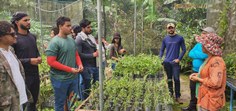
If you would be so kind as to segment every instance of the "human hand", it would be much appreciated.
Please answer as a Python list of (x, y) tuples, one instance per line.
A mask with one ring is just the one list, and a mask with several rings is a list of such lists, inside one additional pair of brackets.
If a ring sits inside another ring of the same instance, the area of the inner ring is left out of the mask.
[(83, 65), (80, 65), (78, 69), (80, 73), (81, 72), (82, 72), (84, 68)]
[(189, 77), (190, 80), (195, 81), (193, 78), (196, 77), (198, 77), (198, 73), (192, 73)]
[(78, 74), (80, 72), (78, 68), (72, 68), (72, 73), (74, 74)]
[(126, 50), (125, 49), (121, 49), (120, 48), (119, 53), (122, 54), (126, 53)]
[(178, 63), (181, 61), (178, 59), (174, 59), (173, 62)]
[(41, 64), (42, 62), (42, 58), (40, 57), (36, 58), (38, 59), (38, 64)]
[(98, 55), (98, 49), (97, 51), (93, 53), (93, 57), (98, 57), (99, 53)]
[(193, 81), (199, 81), (199, 77), (197, 76), (192, 76), (191, 79)]
[(39, 63), (39, 59), (37, 58), (30, 58), (30, 64), (34, 65), (38, 65)]

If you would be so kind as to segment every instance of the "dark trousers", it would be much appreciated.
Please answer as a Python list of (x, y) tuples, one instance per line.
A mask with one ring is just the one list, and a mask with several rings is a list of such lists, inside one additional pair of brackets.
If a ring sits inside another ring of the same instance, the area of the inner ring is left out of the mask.
[(168, 81), (168, 85), (169, 91), (171, 94), (172, 96), (173, 94), (173, 85), (172, 78), (174, 78), (175, 90), (175, 97), (178, 98), (181, 96), (180, 91), (180, 65), (178, 63), (170, 62), (163, 62), (164, 68), (166, 72)]
[(99, 80), (99, 75), (98, 68), (96, 67), (84, 67), (84, 71), (81, 73), (83, 80), (82, 84), (84, 88), (83, 90), (83, 94), (81, 99), (84, 100), (88, 97), (90, 93), (91, 83), (91, 82), (94, 83)]
[(25, 110), (25, 106), (26, 108), (26, 110), (24, 111), (37, 111), (36, 105), (38, 100), (39, 93), (40, 87), (40, 81), (39, 74), (30, 74), (32, 75), (27, 74), (25, 77), (25, 79), (26, 85), (28, 89), (32, 95), (33, 99), (33, 103), (28, 103), (23, 106)]
[[(190, 93), (191, 97), (189, 105), (190, 108), (196, 108), (197, 101), (196, 94), (196, 82), (195, 82), (191, 80), (190, 81)], [(195, 73), (198, 73), (194, 71), (192, 71)]]

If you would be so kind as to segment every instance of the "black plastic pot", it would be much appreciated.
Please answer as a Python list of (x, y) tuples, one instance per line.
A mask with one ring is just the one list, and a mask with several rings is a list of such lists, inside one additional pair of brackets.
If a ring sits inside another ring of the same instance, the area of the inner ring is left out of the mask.
[(135, 107), (135, 109), (134, 107), (135, 111), (142, 111), (142, 108), (140, 107)]
[(115, 108), (115, 110), (113, 111), (120, 111), (120, 105), (116, 105)]
[(155, 109), (155, 111), (162, 111), (162, 105), (160, 104), (158, 104)]
[(145, 111), (151, 111), (151, 107), (145, 107)]
[(164, 105), (165, 111), (173, 111), (172, 105)]
[(125, 111), (132, 111), (132, 106), (129, 106), (125, 108)]

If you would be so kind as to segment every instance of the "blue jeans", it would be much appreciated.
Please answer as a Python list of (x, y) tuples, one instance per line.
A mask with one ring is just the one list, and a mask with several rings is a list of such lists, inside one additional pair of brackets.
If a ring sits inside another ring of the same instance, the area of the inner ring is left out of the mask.
[(173, 84), (172, 79), (174, 76), (175, 91), (175, 97), (178, 98), (181, 96), (180, 91), (180, 67), (179, 63), (169, 62), (163, 62), (164, 67), (167, 74), (168, 84), (169, 91), (171, 94), (172, 96), (173, 94)]
[(78, 95), (78, 78), (76, 77), (75, 79), (63, 81), (60, 81), (54, 78), (51, 78), (51, 82), (54, 90), (55, 102), (55, 111), (64, 111), (64, 106), (66, 103), (66, 101), (70, 94), (73, 92)]
[(97, 67), (84, 67), (84, 71), (80, 74), (82, 74), (83, 81), (82, 85), (83, 83), (84, 88), (83, 93), (82, 100), (85, 100), (89, 95), (90, 94), (91, 82), (94, 83), (99, 80), (99, 72)]
[(79, 72), (78, 77), (78, 89), (79, 99), (83, 100), (83, 93), (82, 92), (84, 88), (83, 83), (83, 79), (81, 74)]
[(114, 69), (115, 71), (116, 64), (117, 63), (112, 63), (111, 67), (113, 71)]

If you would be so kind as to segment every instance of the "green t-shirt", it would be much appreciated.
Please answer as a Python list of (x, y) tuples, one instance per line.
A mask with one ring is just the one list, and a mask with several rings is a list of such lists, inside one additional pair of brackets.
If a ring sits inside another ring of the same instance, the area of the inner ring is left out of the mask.
[[(69, 37), (65, 38), (60, 38), (62, 37), (55, 36), (50, 42), (47, 49), (46, 50), (46, 55), (49, 56), (54, 56), (58, 57), (55, 59), (62, 64), (70, 67), (75, 68), (77, 67), (76, 63), (76, 59), (75, 54), (77, 49), (76, 48), (76, 44), (73, 38)], [(52, 66), (50, 69), (50, 76), (58, 80), (63, 80), (61, 81), (67, 80), (74, 79), (77, 75), (53, 68)]]

